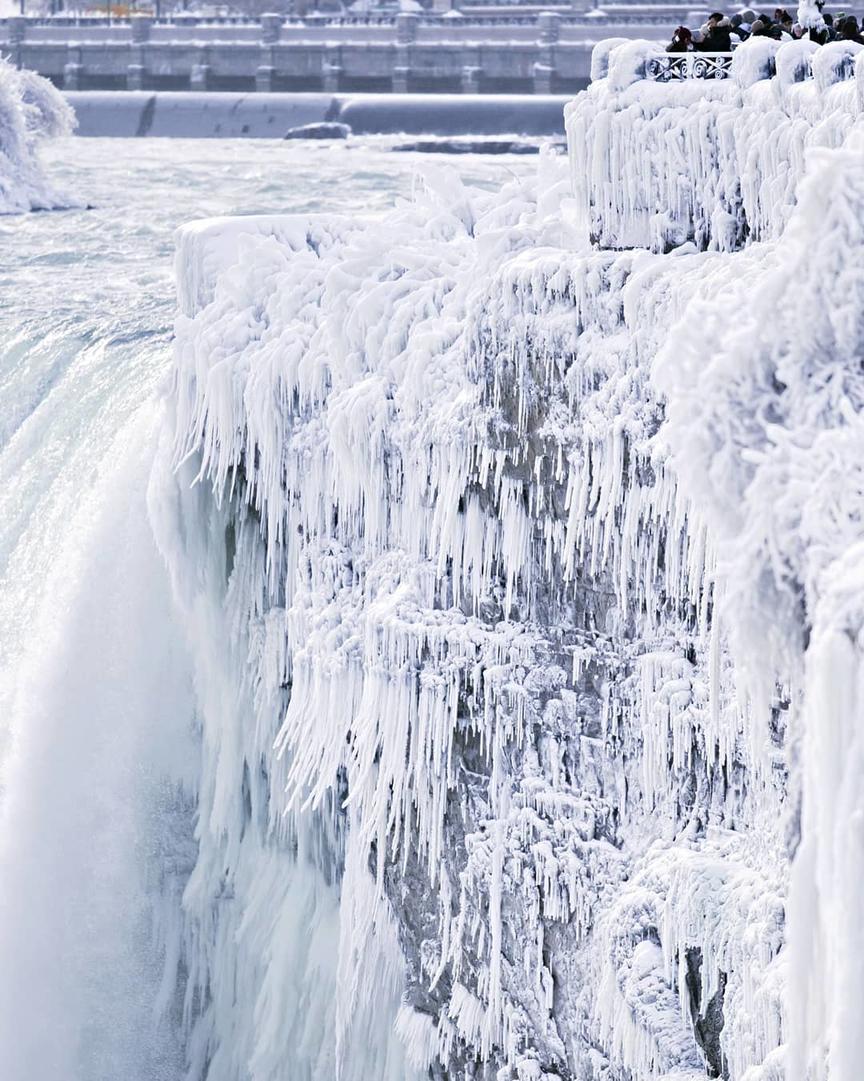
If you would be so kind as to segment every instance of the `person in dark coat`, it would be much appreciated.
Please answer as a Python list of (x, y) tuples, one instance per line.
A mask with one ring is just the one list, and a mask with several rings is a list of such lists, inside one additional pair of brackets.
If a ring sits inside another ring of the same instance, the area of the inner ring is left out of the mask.
[(854, 15), (847, 15), (842, 21), (837, 29), (837, 39), (840, 40), (856, 42), (860, 44), (864, 44), (864, 36), (862, 36), (857, 19)]
[(704, 52), (721, 53), (731, 52), (731, 35), (732, 27), (729, 19), (719, 12), (711, 13), (703, 29), (704, 39), (699, 49)]
[(761, 13), (756, 23), (754, 23), (752, 32), (754, 36), (766, 36), (778, 40), (782, 40), (782, 29), (780, 25), (774, 22), (770, 16), (764, 13)]
[(695, 47), (693, 41), (691, 32), (687, 27), (679, 26), (675, 30), (670, 44), (666, 47), (666, 51), (670, 53), (682, 53), (694, 51)]

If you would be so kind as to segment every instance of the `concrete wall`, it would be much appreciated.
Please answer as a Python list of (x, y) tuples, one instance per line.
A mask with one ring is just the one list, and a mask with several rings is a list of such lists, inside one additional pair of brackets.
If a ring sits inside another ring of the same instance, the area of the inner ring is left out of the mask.
[(531, 96), (421, 95), (379, 95), (180, 93), (148, 93), (68, 92), (67, 97), (77, 113), (81, 136), (229, 137), (283, 137), (290, 129), (313, 123), (332, 122), (348, 124), (355, 134), (472, 135), (564, 135), (563, 112), (568, 96)]
[(79, 25), (15, 18), (0, 22), (0, 45), (17, 65), (36, 70), (67, 90), (123, 89), (160, 91), (195, 90), (282, 92), (356, 92), (573, 93), (588, 84), (591, 50), (599, 36), (659, 36), (656, 27), (632, 23), (599, 25), (597, 15), (544, 13), (512, 25), (499, 19), (451, 19), (402, 14), (388, 20), (312, 19), (285, 23), (281, 16), (264, 15), (258, 24), (193, 25), (157, 23), (149, 16), (137, 16), (119, 25), (91, 19)]

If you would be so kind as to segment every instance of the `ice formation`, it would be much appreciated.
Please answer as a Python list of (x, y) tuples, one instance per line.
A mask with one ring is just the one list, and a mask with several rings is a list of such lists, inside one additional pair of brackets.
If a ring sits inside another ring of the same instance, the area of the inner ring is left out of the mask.
[(763, 1081), (858, 1078), (856, 1046), (864, 1009), (861, 878), (862, 501), (864, 302), (864, 60), (851, 48), (755, 45), (739, 49), (733, 83), (657, 86), (638, 79), (645, 47), (628, 44), (597, 52), (594, 85), (568, 109), (569, 162), (544, 155), (536, 188), (514, 181), (495, 194), (465, 190), (450, 174), (429, 169), (412, 201), (378, 222), (316, 217), (227, 219), (196, 224), (180, 232), (173, 416), (151, 487), (151, 512), (196, 654), (203, 740), (195, 868), (185, 892), (177, 955), (188, 975), (185, 1014), (192, 1033), (192, 1076), (218, 1081), (425, 1076), (513, 1081)]
[(38, 155), (39, 145), (47, 139), (69, 134), (74, 128), (74, 113), (63, 97), (49, 81), (29, 71), (17, 69), (0, 57), (0, 214), (16, 213), (33, 209), (48, 209), (69, 202), (56, 192), (44, 175)]
[(598, 73), (609, 70), (566, 110), (578, 219), (603, 247), (645, 247), (662, 252), (693, 238), (698, 246), (732, 251), (747, 241), (777, 240), (787, 225), (811, 147), (838, 147), (860, 138), (860, 119), (864, 93), (864, 45), (840, 40), (822, 48), (806, 39), (782, 45), (769, 38), (756, 38), (732, 55), (732, 79), (661, 83), (643, 79), (645, 61), (658, 47), (650, 42), (631, 42), (613, 50), (611, 66), (605, 54)]

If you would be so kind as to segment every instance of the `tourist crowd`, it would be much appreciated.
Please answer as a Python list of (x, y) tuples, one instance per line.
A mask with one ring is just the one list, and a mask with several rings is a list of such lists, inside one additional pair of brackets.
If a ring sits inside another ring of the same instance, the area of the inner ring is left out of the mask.
[(823, 27), (816, 29), (806, 29), (792, 19), (787, 10), (778, 7), (771, 16), (748, 9), (728, 17), (720, 12), (714, 12), (700, 29), (694, 31), (681, 25), (676, 29), (666, 51), (672, 53), (697, 51), (715, 53), (731, 52), (734, 45), (753, 36), (765, 36), (780, 40), (793, 40), (808, 37), (820, 44), (838, 40), (852, 41), (864, 44), (862, 26), (854, 15), (841, 12), (834, 14), (822, 12)]

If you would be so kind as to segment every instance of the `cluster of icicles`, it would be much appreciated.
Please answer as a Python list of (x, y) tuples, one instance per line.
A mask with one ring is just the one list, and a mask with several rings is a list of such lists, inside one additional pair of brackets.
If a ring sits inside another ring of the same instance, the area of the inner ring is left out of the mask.
[(806, 169), (808, 152), (815, 147), (850, 147), (864, 154), (864, 46), (851, 42), (834, 42), (824, 49), (807, 40), (783, 43), (756, 37), (734, 51), (730, 79), (662, 83), (644, 77), (646, 59), (658, 53), (657, 43), (609, 41), (595, 50), (594, 83), (567, 110), (567, 127), (573, 171), (576, 217), (604, 248), (639, 246), (662, 252), (694, 240), (697, 246), (733, 251), (745, 242), (776, 240), (782, 233), (796, 204), (796, 191)]
[[(180, 234), (174, 417), (152, 499), (159, 535), (199, 648), (203, 757), (196, 866), (184, 897), (187, 1009), (199, 1073), (214, 1081), (346, 1078), (462, 1077), (517, 1081), (726, 1077), (746, 1081), (813, 1076), (853, 1081), (844, 1051), (843, 988), (864, 978), (851, 950), (859, 909), (839, 841), (822, 833), (829, 799), (849, 813), (859, 761), (812, 753), (809, 724), (852, 725), (840, 703), (813, 701), (838, 662), (859, 671), (856, 648), (836, 659), (837, 610), (854, 640), (859, 612), (837, 568), (860, 539), (860, 430), (863, 278), (858, 260), (864, 238), (864, 166), (853, 149), (815, 157), (780, 239), (738, 251), (608, 252), (581, 246), (563, 169), (544, 156), (537, 191), (516, 181), (494, 195), (466, 191), (454, 177), (431, 170), (415, 201), (373, 225), (336, 219), (251, 219), (197, 224)], [(598, 104), (591, 92), (570, 110), (571, 153), (578, 176), (593, 167), (578, 139)], [(761, 313), (795, 291), (813, 303), (768, 326)], [(800, 837), (796, 886), (788, 900), (789, 860)], [(827, 956), (806, 961), (815, 942)]]

